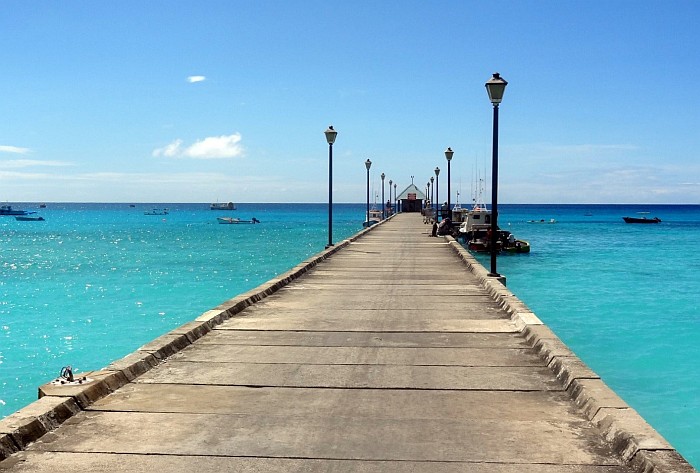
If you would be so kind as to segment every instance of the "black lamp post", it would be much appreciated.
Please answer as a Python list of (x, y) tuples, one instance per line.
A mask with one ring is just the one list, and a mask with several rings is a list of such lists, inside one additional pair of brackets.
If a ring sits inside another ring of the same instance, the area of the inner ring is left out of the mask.
[(365, 164), (367, 171), (367, 196), (366, 200), (367, 206), (367, 219), (366, 226), (370, 225), (369, 217), (369, 213), (370, 207), (369, 209), (370, 193), (370, 186), (369, 171), (372, 163), (368, 158), (365, 162)]
[(395, 213), (398, 213), (399, 211), (398, 201), (397, 194), (397, 185), (398, 184), (394, 183), (394, 195), (395, 209)]
[(436, 221), (440, 221), (440, 215), (439, 192), (439, 175), (440, 171), (439, 167), (435, 167), (435, 192), (436, 202), (435, 200), (436, 208)]
[(326, 248), (333, 247), (332, 238), (332, 176), (333, 178), (332, 169), (332, 153), (333, 145), (335, 141), (338, 132), (333, 129), (333, 126), (329, 126), (329, 128), (324, 132), (329, 146), (329, 184), (328, 223), (328, 243)]
[(448, 179), (448, 186), (447, 190), (448, 194), (447, 200), (448, 208), (448, 213), (447, 217), (452, 221), (451, 199), (450, 201), (451, 196), (451, 171), (450, 166), (451, 160), (453, 156), (453, 152), (449, 146), (445, 151), (445, 156), (447, 161)]
[[(393, 202), (391, 197), (392, 195), (392, 180), (389, 180), (389, 198), (388, 200), (390, 207), (392, 202)], [(390, 216), (394, 213), (391, 208), (387, 209), (389, 210), (389, 216)]]
[(382, 196), (381, 203), (383, 208), (382, 213), (382, 219), (386, 219), (386, 207), (384, 203), (384, 181), (386, 176), (383, 172), (380, 177), (381, 177), (382, 185)]
[(491, 227), (490, 258), (491, 265), (489, 276), (496, 277), (500, 276), (497, 271), (497, 235), (498, 227), (497, 223), (498, 213), (497, 190), (498, 182), (498, 117), (499, 105), (501, 102), (507, 82), (500, 77), (499, 73), (494, 73), (491, 79), (486, 82), (486, 86), (489, 98), (493, 106), (493, 134), (492, 157), (492, 204)]
[(435, 184), (432, 184), (435, 182), (435, 178), (432, 176), (430, 176), (430, 204), (431, 208), (434, 204), (435, 206), (435, 199), (433, 199), (433, 194), (435, 191)]

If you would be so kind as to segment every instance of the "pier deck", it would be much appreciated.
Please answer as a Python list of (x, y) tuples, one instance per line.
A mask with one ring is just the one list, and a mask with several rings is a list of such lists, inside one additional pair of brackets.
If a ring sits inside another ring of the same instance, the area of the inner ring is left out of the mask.
[[(23, 472), (123, 471), (270, 472), (429, 472), (588, 473), (646, 471), (695, 471), (650, 427), (571, 353), (528, 309), (499, 284), (470, 269), (453, 241), (431, 237), (419, 214), (400, 214), (362, 235), (287, 284), (235, 314), (199, 338), (195, 322), (92, 376), (123, 385), (107, 396), (60, 387), (44, 387), (45, 397), (0, 426), (5, 451), (22, 448), (0, 463), (0, 471)], [(67, 416), (64, 422), (26, 445), (19, 445), (34, 416), (47, 425), (48, 421), (33, 411), (52, 405), (53, 417)], [(181, 340), (187, 330), (193, 341), (164, 359), (163, 341)], [(152, 365), (136, 378), (134, 366)]]

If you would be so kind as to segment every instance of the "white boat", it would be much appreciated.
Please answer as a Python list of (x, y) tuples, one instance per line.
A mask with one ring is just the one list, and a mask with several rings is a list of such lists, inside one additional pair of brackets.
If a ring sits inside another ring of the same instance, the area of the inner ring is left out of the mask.
[[(477, 252), (486, 252), (490, 251), (491, 245), (491, 224), (492, 212), (486, 206), (481, 198), (481, 191), (474, 200), (474, 204), (472, 208), (466, 212), (465, 218), (459, 227), (459, 238), (463, 240), (469, 250)], [(498, 228), (496, 237), (497, 249), (498, 252), (519, 253), (530, 253), (530, 243), (524, 240), (518, 240), (509, 231), (505, 231)]]
[(491, 227), (491, 211), (486, 208), (485, 204), (481, 203), (475, 203), (473, 207), (464, 214), (463, 220), (458, 229), (460, 236), (464, 238), (468, 241), (487, 232)]
[(257, 224), (262, 223), (258, 219), (254, 218), (248, 220), (244, 220), (239, 218), (225, 217), (217, 217), (218, 223), (223, 224)]
[(157, 208), (153, 208), (155, 209), (148, 210), (144, 212), (144, 215), (166, 215), (170, 212), (167, 208), (161, 208), (163, 209)]
[(236, 210), (236, 205), (232, 202), (224, 203), (220, 203), (216, 202), (218, 203), (211, 203), (210, 206), (210, 210)]
[(556, 223), (556, 220), (552, 218), (548, 220), (543, 219), (537, 220), (528, 220), (527, 223), (546, 224), (552, 224)]
[(366, 227), (365, 228), (380, 222), (382, 219), (382, 211), (375, 208), (373, 208), (369, 210), (369, 219), (364, 222), (363, 223), (363, 227)]

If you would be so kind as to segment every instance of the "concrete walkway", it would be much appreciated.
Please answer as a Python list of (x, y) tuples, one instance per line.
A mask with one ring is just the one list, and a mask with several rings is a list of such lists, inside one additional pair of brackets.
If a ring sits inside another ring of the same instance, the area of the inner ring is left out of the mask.
[(401, 214), (278, 280), (271, 281), (268, 289), (244, 294), (98, 373), (88, 373), (95, 386), (43, 386), (44, 398), (0, 424), (0, 446), (11, 454), (0, 464), (0, 471), (25, 472), (124, 471), (135, 472), (432, 472), (587, 473), (645, 471), (694, 471), (673, 449), (556, 338), (536, 317), (501, 284), (491, 280), (455, 242), (432, 237), (418, 214)]

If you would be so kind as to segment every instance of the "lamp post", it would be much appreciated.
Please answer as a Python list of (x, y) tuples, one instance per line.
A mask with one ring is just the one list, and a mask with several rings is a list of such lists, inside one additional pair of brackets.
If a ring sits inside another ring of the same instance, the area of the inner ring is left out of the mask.
[(381, 177), (382, 185), (382, 195), (381, 204), (383, 208), (382, 213), (382, 219), (386, 219), (386, 207), (384, 203), (384, 185), (385, 175), (383, 172), (380, 177)]
[(450, 166), (451, 160), (453, 156), (453, 152), (449, 146), (445, 151), (445, 156), (447, 161), (447, 165), (448, 175), (447, 174), (448, 181), (448, 185), (447, 190), (448, 194), (447, 199), (448, 209), (448, 213), (447, 217), (452, 221), (451, 199), (450, 201), (451, 195), (451, 171)]
[(492, 204), (491, 227), (490, 258), (490, 272), (487, 276), (496, 277), (500, 277), (497, 271), (497, 232), (498, 228), (497, 224), (498, 212), (497, 192), (498, 180), (498, 117), (499, 105), (501, 102), (507, 82), (500, 77), (499, 73), (494, 73), (492, 77), (485, 84), (489, 98), (493, 106), (493, 134), (492, 157)]
[(439, 223), (440, 218), (440, 214), (439, 193), (439, 175), (440, 171), (439, 167), (435, 167), (435, 195), (436, 199), (435, 203), (436, 207), (436, 221), (438, 221)]
[(397, 195), (397, 185), (398, 184), (394, 183), (394, 195), (395, 209), (395, 213), (398, 213), (399, 211)]
[(366, 226), (370, 226), (369, 216), (369, 212), (370, 190), (370, 186), (369, 173), (372, 162), (368, 159), (365, 161), (365, 165), (367, 170), (367, 196), (366, 200), (367, 208), (367, 219)]
[(338, 132), (334, 130), (333, 126), (329, 126), (329, 128), (324, 132), (326, 137), (327, 142), (329, 146), (329, 187), (328, 220), (328, 243), (326, 248), (333, 247), (332, 238), (332, 153), (333, 145), (335, 141)]
[(435, 205), (435, 199), (433, 199), (433, 194), (435, 191), (435, 184), (432, 184), (435, 182), (435, 178), (432, 176), (430, 176), (430, 204), (431, 206)]
[(390, 216), (394, 213), (391, 208), (391, 203), (393, 202), (391, 198), (392, 194), (392, 185), (393, 181), (391, 180), (389, 180), (389, 197), (388, 201), (390, 206), (389, 209), (389, 216)]

